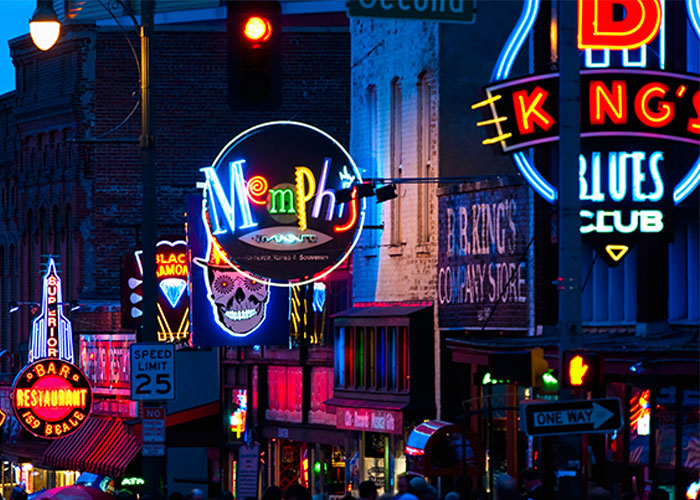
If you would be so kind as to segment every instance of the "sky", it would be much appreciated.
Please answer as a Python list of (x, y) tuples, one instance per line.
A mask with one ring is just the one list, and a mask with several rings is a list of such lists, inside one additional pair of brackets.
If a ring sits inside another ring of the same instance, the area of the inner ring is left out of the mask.
[(10, 58), (8, 41), (13, 38), (28, 33), (29, 29), (28, 23), (36, 6), (36, 0), (0, 0), (0, 95), (15, 89), (14, 72), (14, 67)]

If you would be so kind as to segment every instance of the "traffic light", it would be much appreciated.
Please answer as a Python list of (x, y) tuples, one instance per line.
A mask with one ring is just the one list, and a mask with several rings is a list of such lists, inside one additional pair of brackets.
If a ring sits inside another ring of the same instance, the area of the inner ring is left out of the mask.
[(515, 384), (538, 388), (544, 387), (545, 383), (551, 384), (551, 380), (544, 381), (542, 377), (549, 373), (549, 367), (547, 362), (544, 358), (544, 352), (542, 348), (533, 348), (528, 351), (506, 352), (493, 353), (489, 355), (489, 371), (482, 377), (482, 384), (505, 384), (503, 383)]
[(598, 355), (586, 352), (577, 352), (569, 351), (564, 353), (565, 359), (564, 367), (566, 372), (563, 378), (566, 386), (572, 388), (580, 387), (585, 388), (590, 388), (594, 385), (601, 382), (600, 359)]
[(281, 11), (279, 2), (275, 1), (252, 2), (248, 1), (229, 0), (227, 5), (228, 67), (228, 80), (229, 102), (231, 110), (276, 109), (281, 103), (281, 55), (280, 51), (281, 33)]

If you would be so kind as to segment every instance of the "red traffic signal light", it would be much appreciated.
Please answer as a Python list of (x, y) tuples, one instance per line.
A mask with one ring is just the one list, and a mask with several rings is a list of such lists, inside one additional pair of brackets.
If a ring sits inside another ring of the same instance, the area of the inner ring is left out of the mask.
[(274, 1), (258, 1), (228, 0), (227, 5), (227, 30), (228, 36), (227, 61), (229, 106), (233, 110), (270, 110), (279, 108), (282, 99), (281, 62), (282, 19), (280, 2)]
[(600, 382), (600, 358), (598, 355), (585, 352), (567, 352), (565, 355), (565, 364), (566, 376), (562, 377), (565, 384), (569, 387), (589, 387)]
[(243, 34), (246, 39), (252, 42), (262, 43), (267, 42), (271, 38), (273, 30), (270, 20), (262, 16), (252, 15), (246, 19), (243, 29)]

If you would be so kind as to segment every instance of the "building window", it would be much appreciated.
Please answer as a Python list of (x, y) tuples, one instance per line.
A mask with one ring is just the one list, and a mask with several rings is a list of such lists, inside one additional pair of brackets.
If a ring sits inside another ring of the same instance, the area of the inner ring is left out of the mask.
[[(390, 118), (391, 133), (390, 138), (390, 178), (397, 179), (401, 178), (403, 165), (402, 160), (402, 98), (401, 85), (398, 77), (395, 77), (391, 83)], [(397, 197), (391, 201), (391, 245), (400, 245), (402, 238), (400, 221), (401, 219), (401, 198), (402, 192), (401, 185), (397, 184)]]
[(332, 398), (333, 392), (333, 369), (325, 367), (313, 367), (311, 371), (311, 398), (309, 416), (309, 423), (323, 424), (335, 426), (336, 422), (335, 412), (331, 413), (324, 402)]
[[(378, 154), (378, 130), (377, 107), (377, 92), (376, 85), (370, 85), (367, 89), (367, 109), (368, 113), (369, 149), (369, 167), (368, 178), (378, 178), (384, 175), (380, 172)], [(366, 219), (366, 225), (377, 226), (380, 224), (379, 217), (379, 205), (371, 198), (367, 200)], [(377, 230), (368, 230), (368, 244), (372, 249), (378, 245), (378, 235)]]
[[(434, 176), (433, 154), (435, 134), (434, 127), (435, 121), (433, 104), (434, 94), (434, 83), (429, 75), (425, 72), (420, 75), (418, 80), (417, 125), (417, 167), (417, 177), (428, 178)], [(424, 183), (418, 185), (418, 205), (417, 212), (418, 244), (427, 244), (430, 240), (430, 216), (431, 194), (431, 184)]]
[(383, 327), (361, 326), (353, 327), (337, 327), (336, 337), (335, 368), (335, 386), (341, 388), (383, 390), (394, 392), (407, 392), (410, 388), (410, 380), (408, 328), (404, 326), (393, 326)]
[(266, 411), (266, 419), (289, 422), (302, 422), (302, 368), (298, 366), (268, 366), (268, 408)]

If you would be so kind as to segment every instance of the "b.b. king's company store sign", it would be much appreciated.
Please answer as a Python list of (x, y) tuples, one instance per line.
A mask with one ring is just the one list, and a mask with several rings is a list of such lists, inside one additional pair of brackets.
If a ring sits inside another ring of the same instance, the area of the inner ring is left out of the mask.
[[(582, 238), (593, 245), (610, 265), (617, 265), (636, 242), (670, 237), (674, 206), (682, 203), (700, 183), (700, 79), (699, 75), (665, 71), (667, 55), (666, 11), (663, 0), (579, 0), (579, 23), (578, 42), (581, 53), (581, 152), (578, 164), (569, 166), (578, 170)], [(487, 110), (487, 118), (477, 124), (488, 127), (490, 137), (483, 144), (499, 144), (503, 153), (512, 153), (517, 168), (535, 191), (553, 204), (557, 198), (557, 188), (548, 181), (549, 174), (538, 169), (527, 149), (559, 141), (558, 74), (554, 73), (507, 80), (515, 58), (535, 22), (540, 7), (538, 0), (525, 0), (522, 16), (503, 49), (494, 69), (491, 84), (485, 88), (486, 99), (474, 105)], [(690, 1), (685, 3), (695, 36), (700, 37), (700, 3)], [(625, 14), (621, 20), (613, 16), (614, 5), (623, 5)]]
[(204, 218), (211, 244), (217, 248), (222, 258), (245, 277), (269, 285), (301, 284), (321, 278), (344, 261), (358, 240), (364, 219), (362, 200), (357, 199), (354, 190), (350, 202), (341, 203), (335, 193), (362, 181), (358, 170), (350, 156), (336, 140), (317, 128), (299, 122), (271, 122), (251, 128), (234, 138), (219, 154), (211, 166), (203, 168)]
[(438, 309), (440, 329), (456, 328), (523, 329), (528, 328), (528, 299), (527, 282), (528, 274), (526, 253), (530, 239), (528, 221), (528, 189), (525, 184), (495, 187), (439, 196)]

